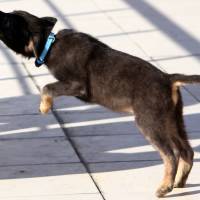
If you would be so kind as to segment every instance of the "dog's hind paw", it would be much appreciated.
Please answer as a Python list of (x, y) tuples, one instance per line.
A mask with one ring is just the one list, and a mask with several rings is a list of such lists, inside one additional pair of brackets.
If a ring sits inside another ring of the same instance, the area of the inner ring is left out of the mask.
[(164, 187), (160, 187), (156, 192), (156, 196), (160, 198), (164, 197), (167, 193), (171, 192), (173, 188), (172, 186), (171, 186), (166, 187), (168, 186), (162, 186)]

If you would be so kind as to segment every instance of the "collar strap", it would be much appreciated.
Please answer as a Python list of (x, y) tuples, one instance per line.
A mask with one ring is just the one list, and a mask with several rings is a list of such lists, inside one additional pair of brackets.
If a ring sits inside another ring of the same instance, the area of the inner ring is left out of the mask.
[(46, 55), (47, 55), (52, 45), (55, 41), (55, 35), (52, 31), (49, 35), (45, 44), (45, 46), (41, 54), (38, 58), (36, 58), (35, 62), (35, 66), (38, 67), (40, 67), (43, 63), (44, 65)]

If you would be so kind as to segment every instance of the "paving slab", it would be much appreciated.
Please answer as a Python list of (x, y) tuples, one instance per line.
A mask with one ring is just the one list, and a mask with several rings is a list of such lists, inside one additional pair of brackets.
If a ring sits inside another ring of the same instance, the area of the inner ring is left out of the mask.
[[(124, 8), (128, 8), (123, 10), (121, 6), (121, 10), (119, 10), (115, 12), (106, 12), (107, 15), (111, 17), (113, 21), (119, 25), (123, 30), (125, 32), (129, 32), (134, 34), (138, 34), (147, 32), (151, 32), (158, 31), (156, 27), (153, 24), (149, 23), (148, 19), (146, 19), (141, 15), (136, 12), (127, 5), (125, 5), (124, 4)], [(99, 2), (100, 4), (100, 1)], [(105, 1), (104, 2), (105, 4)], [(103, 3), (102, 4), (103, 6)]]
[[(30, 12), (34, 14), (39, 16), (43, 15), (50, 15), (51, 11), (51, 9), (50, 8), (46, 6), (46, 1), (36, 0), (35, 0), (31, 3), (25, 0), (3, 0), (5, 1), (0, 1), (1, 9), (2, 10), (5, 12), (12, 12), (14, 10), (22, 10), (22, 9), (28, 12)], [(41, 10), (41, 9), (38, 8), (42, 8), (42, 13)], [(41, 7), (38, 7), (39, 6)]]
[(90, 179), (84, 168), (79, 162), (75, 164), (64, 164), (40, 165), (18, 166), (0, 167), (0, 191), (1, 189), (0, 198), (3, 199), (15, 200), (22, 199), (26, 199), (30, 200), (34, 199), (37, 200), (41, 199), (46, 200), (50, 199), (55, 200), (68, 200), (70, 199), (75, 200), (82, 199), (84, 200), (89, 199), (93, 200), (96, 199), (100, 200), (101, 198), (96, 188)]
[(43, 139), (39, 138), (34, 139), (6, 140), (1, 140), (0, 143), (0, 157), (1, 161), (0, 166), (17, 165), (22, 165), (41, 164), (62, 163), (79, 162), (79, 160), (77, 156), (72, 148), (70, 143), (64, 138), (63, 138), (57, 137), (59, 138), (47, 138)]
[[(123, 135), (138, 134), (138, 131), (134, 124), (130, 122), (126, 122), (110, 123), (106, 122), (106, 120), (104, 121), (94, 121), (101, 124), (91, 125), (85, 125), (78, 123), (68, 123), (64, 124), (64, 127), (66, 127), (68, 134), (73, 137), (80, 136), (89, 136), (112, 135)], [(86, 123), (90, 123), (89, 124), (93, 123), (93, 121), (86, 121)]]
[[(182, 73), (188, 75), (192, 75), (194, 74), (199, 75), (200, 73), (200, 69), (199, 65), (200, 57), (198, 56), (191, 56), (187, 57), (187, 56), (182, 58), (176, 59), (158, 61), (158, 62), (162, 69), (169, 73)], [(186, 88), (190, 91), (193, 96), (199, 99), (200, 99), (199, 86), (199, 84), (194, 84), (196, 85), (186, 85), (185, 88)]]
[[(35, 114), (37, 115), (25, 115), (5, 116), (0, 116), (0, 140), (7, 139), (25, 139), (38, 138), (59, 137), (65, 137), (63, 132), (58, 123), (56, 123), (55, 117), (52, 115), (44, 115), (46, 116), (39, 114), (40, 115)], [(52, 125), (50, 124), (54, 124), (58, 127), (54, 129), (49, 129), (48, 126)]]
[(18, 79), (12, 80), (4, 80), (0, 81), (1, 87), (1, 94), (0, 99), (8, 98), (11, 97), (18, 97), (26, 95), (34, 94), (38, 94), (38, 91), (30, 79), (25, 77), (24, 79), (23, 77)]
[(25, 61), (23, 61), (24, 64), (26, 69), (31, 75), (34, 79), (36, 85), (39, 86), (40, 89), (42, 89), (45, 85), (50, 83), (58, 81), (52, 76), (54, 75), (51, 75), (49, 71), (45, 65), (43, 65), (39, 68), (34, 65), (35, 60), (33, 59), (32, 58), (29, 62)]
[(133, 42), (130, 42), (129, 34), (130, 35), (135, 34), (130, 32), (128, 34), (124, 33), (110, 34), (100, 35), (98, 36), (99, 40), (103, 42), (111, 47), (115, 49), (129, 54), (135, 56), (139, 57), (143, 59), (148, 60), (148, 58), (146, 54)]
[[(13, 60), (11, 59), (10, 64), (1, 63), (1, 61), (0, 60), (1, 67), (2, 67), (0, 71), (1, 73), (0, 78), (1, 90), (2, 90), (0, 98), (4, 98), (20, 96), (31, 94), (37, 94), (38, 92), (35, 86), (29, 77), (28, 74), (21, 63), (16, 63), (15, 60)], [(10, 58), (15, 53), (11, 52), (10, 52)], [(1, 58), (5, 58), (7, 56), (2, 56), (0, 55)]]
[[(4, 43), (1, 42), (0, 45), (0, 64), (3, 65), (7, 64), (9, 66), (7, 66), (8, 68), (12, 67), (12, 64), (20, 64), (22, 60), (22, 56), (20, 55), (15, 54), (17, 53), (13, 53), (13, 51), (7, 47)], [(1, 6), (1, 1), (0, 4)]]
[(73, 137), (73, 140), (78, 148), (85, 161), (89, 163), (92, 162), (112, 162), (121, 161), (144, 160), (158, 160), (159, 156), (143, 137), (139, 134), (137, 135), (127, 135), (101, 136), (79, 137)]
[(40, 114), (39, 111), (40, 97), (37, 93), (37, 95), (29, 95), (17, 96), (13, 96), (5, 98), (0, 98), (0, 116), (7, 115), (27, 115), (36, 114)]
[[(5, 80), (10, 80), (19, 79), (25, 77), (29, 76), (28, 75), (21, 64), (17, 63), (12, 63), (8, 64), (4, 63), (0, 63), (1, 67), (0, 72), (1, 72), (0, 77), (0, 81)], [(0, 57), (2, 57), (1, 55)]]
[(13, 197), (3, 198), (6, 200), (42, 200), (40, 199), (45, 200), (103, 200), (101, 196), (98, 194), (82, 194), (66, 195), (68, 194), (62, 195), (63, 194), (59, 195), (55, 195), (47, 196), (49, 195), (33, 197), (29, 196), (23, 197), (17, 197), (11, 198)]
[[(53, 1), (46, 1), (46, 6), (52, 5), (57, 8), (57, 12), (58, 11), (68, 18), (70, 15), (77, 14), (77, 15), (83, 13), (88, 13), (92, 12), (99, 11), (96, 6), (93, 2), (94, 1), (88, 0), (83, 1), (85, 2), (78, 0), (70, 1), (60, 0), (59, 3), (59, 5), (57, 2)], [(53, 7), (53, 6), (51, 7), (52, 9)], [(67, 6), (62, 6), (65, 5)]]
[[(149, 56), (155, 58), (153, 59), (158, 59), (170, 57), (185, 55), (189, 54), (188, 53), (186, 50), (179, 45), (177, 44), (163, 33), (158, 31), (154, 32), (149, 32), (131, 35), (130, 36), (134, 42), (140, 46), (147, 54)], [(159, 45), (162, 44), (162, 47)], [(192, 52), (195, 53), (199, 53), (197, 52)], [(162, 48), (163, 50), (160, 49)]]
[[(181, 1), (181, 8), (180, 6), (180, 2), (177, 1), (173, 3), (173, 7), (168, 1), (150, 0), (146, 0), (146, 2), (150, 3), (150, 4), (168, 18), (178, 26), (182, 28), (184, 30), (189, 34), (195, 38), (200, 38), (199, 34), (200, 32), (199, 26), (196, 26), (194, 25), (199, 14), (198, 9), (199, 5), (200, 7), (200, 2), (198, 1), (189, 1), (185, 0)], [(183, 37), (183, 34), (179, 34), (176, 36), (180, 38)], [(187, 8), (187, 15), (185, 15), (185, 11)], [(188, 40), (186, 39), (188, 38), (184, 38), (184, 41)]]
[[(199, 51), (199, 39), (194, 37), (191, 33), (190, 35), (190, 30), (192, 26), (188, 29), (187, 30), (177, 23), (173, 21), (173, 16), (172, 14), (171, 18), (168, 16), (153, 4), (151, 2), (143, 1), (137, 1), (139, 0), (133, 1), (129, 0), (125, 0), (131, 7), (147, 19), (148, 19), (150, 23), (151, 23), (159, 29), (163, 35), (164, 35), (175, 44), (178, 45), (173, 47), (175, 48), (175, 49), (171, 48), (172, 52), (177, 53), (178, 51), (174, 51), (176, 48), (178, 50), (178, 46), (179, 46), (185, 51), (189, 52), (191, 54), (198, 53)], [(168, 46), (167, 38), (166, 40), (164, 39), (162, 44), (162, 38), (158, 36), (158, 39), (153, 41), (161, 42), (162, 46), (165, 50), (166, 52), (166, 48), (171, 46), (172, 45)], [(188, 13), (192, 12), (191, 6), (190, 9), (186, 9), (189, 10)], [(182, 7), (178, 9), (183, 9)], [(162, 56), (164, 55), (161, 52)], [(163, 9), (165, 9), (164, 6)], [(182, 17), (184, 16), (183, 14)]]
[(200, 85), (198, 84), (194, 85), (187, 85), (185, 86), (194, 97), (199, 101), (200, 101), (200, 92), (199, 94)]
[[(108, 163), (98, 163), (89, 165), (95, 179), (98, 183), (106, 199), (112, 200), (121, 199), (131, 200), (133, 199), (152, 200), (157, 199), (154, 194), (162, 179), (164, 169), (163, 165), (159, 162), (151, 161), (146, 162), (130, 162)], [(186, 188), (180, 189), (175, 189), (164, 198), (167, 199), (184, 200), (195, 199), (195, 200), (199, 199), (200, 185), (197, 176), (199, 169), (199, 162), (196, 162), (190, 174)]]
[[(160, 156), (148, 142), (144, 138), (142, 135), (138, 134), (139, 135), (123, 135), (101, 136), (79, 137), (74, 137), (72, 138), (76, 145), (80, 153), (86, 162), (90, 163), (97, 162), (107, 162), (130, 161), (160, 160)], [(200, 140), (199, 133), (190, 133), (189, 135), (192, 145), (196, 151), (195, 158), (199, 158), (200, 154), (199, 153), (199, 148), (198, 144)]]
[(114, 9), (112, 8), (118, 9), (129, 8), (129, 7), (124, 1), (120, 0), (109, 1), (105, 0), (93, 0), (98, 7), (98, 8), (103, 10), (110, 9)]
[(183, 57), (171, 59), (169, 59), (157, 61), (162, 68), (163, 69), (168, 73), (172, 74), (173, 73), (182, 73), (187, 75), (191, 75), (195, 73), (195, 74), (199, 75), (200, 74), (200, 70), (199, 63), (200, 57), (198, 56), (183, 56)]
[[(102, 13), (99, 13), (91, 15), (75, 16), (69, 16), (68, 18), (71, 23), (72, 23), (74, 28), (87, 33), (91, 35), (100, 35), (122, 33), (122, 31), (114, 24), (103, 14)], [(96, 28), (94, 29), (93, 27), (95, 26)], [(98, 25), (98, 26), (95, 25), (99, 24)]]

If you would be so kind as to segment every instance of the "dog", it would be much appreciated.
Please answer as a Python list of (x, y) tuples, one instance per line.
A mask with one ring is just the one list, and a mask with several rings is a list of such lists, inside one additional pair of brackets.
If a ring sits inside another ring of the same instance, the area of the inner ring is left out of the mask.
[[(193, 151), (188, 141), (187, 133), (185, 129), (182, 111), (183, 105), (180, 91), (179, 89), (181, 85), (195, 83), (200, 83), (200, 76), (196, 75), (187, 76), (182, 74), (168, 74), (161, 71), (149, 63), (139, 58), (113, 49), (89, 35), (69, 29), (62, 29), (55, 36), (55, 40), (47, 53), (43, 62), (52, 74), (58, 81), (44, 86), (41, 92), (41, 98), (40, 109), (41, 113), (46, 113), (51, 109), (53, 102), (53, 98), (63, 95), (70, 96), (74, 96), (86, 102), (96, 103), (115, 111), (130, 113), (134, 113), (136, 123), (140, 131), (149, 142), (159, 151), (160, 155), (163, 160), (165, 169), (163, 181), (161, 183), (156, 192), (157, 197), (162, 197), (176, 187), (180, 188), (184, 187), (193, 164)], [(38, 17), (24, 11), (14, 11), (10, 13), (0, 12), (0, 40), (4, 42), (8, 47), (17, 53), (29, 58), (34, 57), (38, 59), (42, 53), (47, 40), (53, 28), (56, 23), (57, 19), (52, 17)]]

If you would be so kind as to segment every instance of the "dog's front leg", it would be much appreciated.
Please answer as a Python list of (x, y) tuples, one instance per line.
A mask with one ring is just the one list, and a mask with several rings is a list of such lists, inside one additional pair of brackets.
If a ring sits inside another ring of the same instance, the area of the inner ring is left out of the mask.
[(41, 92), (41, 100), (40, 107), (39, 109), (42, 114), (46, 114), (51, 108), (53, 104), (53, 98), (56, 97), (64, 95), (69, 96), (78, 96), (83, 95), (85, 91), (84, 88), (84, 84), (77, 81), (69, 81), (61, 82), (59, 81), (54, 83), (48, 84), (45, 86), (43, 88)]

